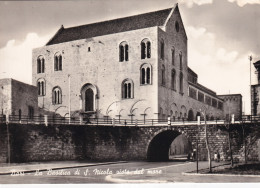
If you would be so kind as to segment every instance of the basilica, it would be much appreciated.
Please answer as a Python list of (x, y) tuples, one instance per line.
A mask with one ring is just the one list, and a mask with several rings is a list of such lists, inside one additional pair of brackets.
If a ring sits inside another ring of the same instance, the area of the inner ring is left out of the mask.
[(165, 119), (170, 116), (174, 120), (196, 120), (196, 116), (204, 114), (207, 119), (222, 119), (226, 114), (224, 107), (225, 100), (213, 91), (198, 83), (198, 75), (188, 66), (187, 37), (177, 3), (174, 7), (158, 11), (94, 23), (67, 28), (61, 27), (45, 46), (33, 50), (32, 69), (33, 85), (38, 87), (38, 104), (39, 108), (52, 112), (60, 116), (67, 117), (88, 116), (101, 118), (105, 116), (112, 118), (120, 117), (126, 119), (130, 118), (141, 119), (145, 116), (148, 119)]

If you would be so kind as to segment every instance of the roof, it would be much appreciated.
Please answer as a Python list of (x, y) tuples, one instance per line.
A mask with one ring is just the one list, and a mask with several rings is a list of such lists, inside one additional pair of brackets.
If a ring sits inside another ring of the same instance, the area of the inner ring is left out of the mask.
[[(100, 22), (84, 25), (73, 27), (67, 28), (61, 27), (53, 37), (49, 41), (46, 45), (50, 45), (55, 44), (71, 41), (90, 38), (94, 37), (99, 36), (134, 30), (152, 27), (157, 26), (163, 26), (165, 23), (172, 9), (173, 8), (168, 8), (170, 9), (166, 9), (133, 16), (127, 17), (106, 21)], [(179, 8), (177, 4), (175, 8)]]
[(192, 74), (193, 76), (198, 77), (196, 73), (190, 68), (188, 66), (188, 72)]

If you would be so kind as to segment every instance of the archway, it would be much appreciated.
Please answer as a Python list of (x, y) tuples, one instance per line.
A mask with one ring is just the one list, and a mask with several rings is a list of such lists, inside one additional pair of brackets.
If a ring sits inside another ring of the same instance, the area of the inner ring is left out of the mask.
[(192, 151), (192, 145), (188, 138), (183, 134), (182, 134), (178, 136), (177, 136), (173, 141), (170, 146), (169, 157), (170, 159), (177, 160), (186, 160), (188, 156)]
[(91, 112), (96, 111), (97, 106), (96, 101), (98, 92), (97, 94), (97, 89), (94, 85), (87, 83), (89, 84), (85, 84), (81, 89), (81, 97), (82, 110), (85, 112)]
[(147, 160), (152, 161), (165, 161), (169, 160), (169, 149), (171, 144), (175, 138), (181, 134), (180, 132), (172, 130), (167, 130), (158, 134), (153, 138), (149, 144), (147, 152)]
[(94, 111), (94, 99), (93, 101), (94, 97), (94, 93), (92, 89), (90, 88), (88, 88), (85, 92), (85, 111)]
[(188, 113), (188, 121), (193, 121), (194, 119), (194, 115), (192, 110), (190, 109)]

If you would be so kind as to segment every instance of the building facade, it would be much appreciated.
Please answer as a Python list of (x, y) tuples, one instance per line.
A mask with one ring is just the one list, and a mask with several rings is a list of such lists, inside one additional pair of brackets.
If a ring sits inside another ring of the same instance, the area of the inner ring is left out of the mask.
[(0, 103), (1, 115), (10, 115), (17, 116), (21, 119), (22, 115), (28, 117), (32, 119), (33, 117), (38, 115), (38, 102), (37, 87), (30, 85), (24, 83), (10, 78), (6, 78), (8, 79), (0, 79)]
[(218, 95), (218, 97), (223, 99), (224, 101), (224, 105), (223, 107), (225, 119), (231, 119), (231, 116), (234, 115), (234, 119), (236, 120), (240, 120), (242, 117), (242, 95), (240, 94), (230, 94), (228, 95)]
[(197, 115), (205, 116), (209, 119), (220, 119), (224, 117), (223, 104), (224, 100), (218, 97), (215, 92), (197, 83), (197, 75), (188, 67), (187, 52), (187, 37), (177, 4), (172, 8), (128, 17), (69, 28), (61, 27), (45, 46), (33, 50), (32, 66), (33, 74), (33, 85), (38, 86), (38, 97), (39, 107), (62, 116), (76, 116), (83, 115), (101, 117), (107, 116), (112, 118), (157, 119), (164, 119), (169, 116), (174, 119), (182, 119), (195, 120)]
[(254, 85), (251, 85), (251, 115), (258, 116), (260, 115), (260, 106), (259, 102), (260, 88), (260, 60), (256, 62), (255, 61), (254, 65), (256, 69), (256, 71), (258, 83)]

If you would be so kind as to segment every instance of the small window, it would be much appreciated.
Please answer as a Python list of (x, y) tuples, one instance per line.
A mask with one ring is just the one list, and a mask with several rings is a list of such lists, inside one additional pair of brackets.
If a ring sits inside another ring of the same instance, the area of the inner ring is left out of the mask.
[(183, 73), (181, 72), (180, 74), (179, 81), (180, 93), (183, 94)]
[(38, 95), (40, 96), (44, 96), (45, 94), (45, 80), (42, 78), (37, 81)]
[(58, 87), (54, 87), (56, 88), (53, 88), (52, 94), (53, 104), (61, 104), (62, 102), (62, 93), (60, 88)]
[(171, 74), (171, 88), (174, 90), (176, 90), (176, 72), (173, 68)]
[(127, 43), (126, 42), (122, 42), (121, 44), (120, 42), (119, 49), (119, 60), (120, 62), (127, 61), (129, 60), (128, 51), (129, 51), (129, 47)]
[(44, 73), (45, 71), (45, 60), (43, 56), (39, 56), (37, 59), (37, 73)]
[(61, 71), (62, 69), (62, 56), (59, 52), (55, 54), (54, 59), (54, 70), (57, 71)]
[(161, 52), (161, 59), (164, 60), (164, 41), (161, 41), (161, 48), (160, 46)]
[(141, 80), (141, 84), (143, 85), (147, 84), (151, 84), (151, 65), (150, 65), (146, 63), (147, 64), (144, 64), (142, 65), (140, 70)]
[(182, 61), (182, 52), (179, 53), (180, 65), (180, 66), (181, 71), (183, 66)]
[(122, 84), (122, 97), (123, 99), (127, 99), (134, 98), (134, 94), (133, 90), (134, 84), (133, 86), (133, 81), (129, 79), (127, 79), (123, 81)]
[(166, 66), (162, 65), (161, 74), (162, 79), (161, 77), (162, 81), (162, 85), (165, 86), (166, 82), (165, 77), (165, 67)]
[(175, 51), (174, 47), (171, 51), (172, 59), (172, 65), (175, 65)]
[(179, 31), (179, 24), (177, 20), (175, 23), (175, 28), (178, 33)]
[(88, 46), (88, 52), (92, 51), (91, 50), (90, 46), (89, 48)]
[(149, 40), (148, 39), (144, 39), (143, 41), (142, 39), (141, 46), (141, 59), (151, 58), (151, 44)]

